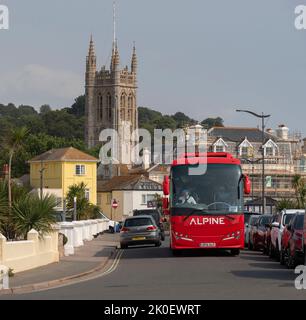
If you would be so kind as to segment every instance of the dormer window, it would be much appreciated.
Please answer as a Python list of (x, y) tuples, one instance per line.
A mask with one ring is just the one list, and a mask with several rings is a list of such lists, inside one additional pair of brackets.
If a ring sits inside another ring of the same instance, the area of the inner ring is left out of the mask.
[(228, 147), (228, 146), (222, 138), (219, 138), (213, 145), (213, 152), (226, 152), (226, 150)]
[(278, 148), (277, 144), (272, 140), (271, 139), (267, 141), (263, 147), (264, 149), (264, 155), (267, 157), (271, 157), (276, 156)]
[(241, 158), (248, 158), (252, 156), (253, 154), (253, 150), (254, 150), (252, 145), (248, 140), (246, 137), (245, 139), (239, 146), (239, 154)]

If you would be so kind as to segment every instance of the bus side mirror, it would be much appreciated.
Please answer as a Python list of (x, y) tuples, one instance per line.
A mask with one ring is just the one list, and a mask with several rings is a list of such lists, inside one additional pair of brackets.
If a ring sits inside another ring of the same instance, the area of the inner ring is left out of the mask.
[(163, 211), (164, 215), (168, 215), (170, 214), (169, 205), (169, 198), (164, 197), (162, 203), (163, 207)]
[(251, 183), (250, 179), (248, 175), (244, 175), (244, 192), (247, 196), (248, 195), (251, 193)]
[(163, 185), (163, 190), (164, 196), (169, 196), (170, 192), (170, 181), (169, 176), (165, 176), (164, 178)]

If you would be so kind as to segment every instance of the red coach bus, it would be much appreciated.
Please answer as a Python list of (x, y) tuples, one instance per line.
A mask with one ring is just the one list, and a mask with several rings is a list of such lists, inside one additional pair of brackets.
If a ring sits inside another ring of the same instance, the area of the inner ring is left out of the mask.
[[(172, 163), (170, 177), (165, 177), (163, 185), (164, 197), (163, 203), (164, 213), (170, 216), (170, 246), (174, 254), (180, 254), (182, 249), (226, 249), (230, 250), (232, 255), (239, 255), (240, 249), (244, 249), (244, 193), (250, 194), (250, 181), (247, 175), (242, 175), (241, 162), (228, 153), (206, 153), (204, 154), (186, 154)], [(197, 175), (191, 174), (191, 170), (196, 170), (203, 173)]]

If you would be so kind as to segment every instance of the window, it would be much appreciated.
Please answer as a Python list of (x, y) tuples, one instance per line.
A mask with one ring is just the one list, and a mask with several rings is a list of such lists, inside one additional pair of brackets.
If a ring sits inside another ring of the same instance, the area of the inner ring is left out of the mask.
[(76, 165), (75, 170), (75, 174), (79, 176), (84, 175), (85, 175), (85, 165)]
[(129, 95), (128, 100), (128, 120), (131, 121), (132, 121), (133, 107), (133, 99), (132, 95)]
[(215, 146), (215, 152), (224, 152), (224, 146)]
[(155, 201), (155, 195), (153, 194), (143, 194), (142, 197), (142, 203), (140, 204), (145, 205), (149, 204), (148, 203), (148, 202), (153, 201)]
[(105, 171), (104, 169), (105, 174), (104, 172), (105, 177), (109, 177), (110, 175), (110, 171), (109, 167), (105, 167)]
[(107, 95), (107, 103), (108, 115), (108, 119), (111, 120), (112, 116), (112, 98), (109, 92)]
[(244, 157), (248, 157), (249, 155), (249, 147), (241, 147), (241, 156)]
[(266, 156), (273, 156), (274, 154), (274, 148), (272, 147), (267, 147), (265, 148)]
[(89, 189), (85, 189), (85, 197), (87, 200), (88, 202), (90, 199), (90, 190)]
[(228, 147), (228, 146), (222, 138), (219, 138), (218, 141), (216, 141), (213, 145), (213, 149), (212, 147), (213, 152), (225, 152), (227, 147)]
[(98, 102), (97, 115), (97, 119), (102, 120), (103, 118), (103, 95), (102, 97), (101, 93), (99, 93), (98, 98)]

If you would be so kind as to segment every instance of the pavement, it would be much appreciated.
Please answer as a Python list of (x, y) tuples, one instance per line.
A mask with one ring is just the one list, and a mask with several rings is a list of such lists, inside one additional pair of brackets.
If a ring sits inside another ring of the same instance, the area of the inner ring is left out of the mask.
[[(59, 263), (55, 263), (27, 271), (18, 273), (10, 278), (10, 290), (4, 293), (9, 293), (9, 291), (16, 293), (23, 292), (30, 292), (39, 289), (48, 288), (69, 282), (80, 280), (82, 277), (89, 276), (94, 273), (102, 270), (113, 256), (119, 243), (119, 235), (117, 234), (104, 233), (93, 240), (85, 242), (84, 246), (75, 249), (75, 254), (71, 256), (61, 258)], [(4, 292), (0, 291), (0, 295)]]
[(267, 300), (306, 299), (306, 290), (295, 290), (294, 282), (297, 276), (294, 272), (265, 256), (260, 252), (243, 251), (240, 256), (234, 257), (227, 252), (208, 251), (203, 250), (185, 253), (182, 257), (174, 257), (169, 249), (169, 239), (167, 238), (162, 247), (142, 246), (117, 251), (118, 255), (115, 262), (107, 272), (98, 272), (94, 279), (88, 280), (43, 291), (20, 294), (0, 296), (0, 299), (14, 300), (18, 299), (41, 300), (66, 300), (70, 299), (81, 300), (88, 299), (103, 300), (199, 300), (219, 299), (224, 300), (241, 299), (245, 300), (262, 299)]

